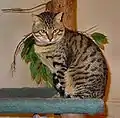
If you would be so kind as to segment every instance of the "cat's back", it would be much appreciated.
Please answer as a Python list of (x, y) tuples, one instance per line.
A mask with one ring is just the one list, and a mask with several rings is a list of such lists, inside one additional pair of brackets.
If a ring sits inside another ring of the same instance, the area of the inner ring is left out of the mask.
[(107, 69), (108, 71), (107, 64), (106, 60), (102, 51), (96, 43), (91, 39), (82, 33), (75, 32), (73, 31), (67, 30), (67, 34), (68, 36), (66, 45), (67, 45), (67, 61), (69, 69), (70, 70), (74, 70), (78, 71), (78, 70), (89, 72), (91, 74), (97, 73), (101, 74), (100, 73), (104, 74), (105, 77), (107, 74)]
[(75, 58), (78, 54), (82, 56), (83, 55), (84, 57), (87, 53), (87, 56), (93, 58), (95, 56), (102, 56), (100, 57), (104, 58), (104, 56), (101, 50), (97, 44), (89, 37), (86, 35), (82, 33), (80, 33), (76, 31), (72, 31), (68, 29), (65, 30), (64, 42), (66, 45), (68, 49), (69, 52), (69, 49), (71, 53), (75, 55), (74, 56)]

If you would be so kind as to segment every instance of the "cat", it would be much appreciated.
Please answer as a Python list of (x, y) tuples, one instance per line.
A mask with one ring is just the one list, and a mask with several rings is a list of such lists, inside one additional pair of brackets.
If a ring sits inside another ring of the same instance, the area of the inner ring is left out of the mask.
[[(35, 43), (34, 47), (37, 54), (38, 53), (40, 57), (40, 58), (45, 65), (47, 65), (53, 74), (53, 85), (60, 95), (60, 97), (71, 98), (78, 97), (82, 99), (87, 98), (103, 98), (105, 95), (105, 91), (107, 82), (108, 74), (108, 70), (106, 60), (101, 50), (92, 39), (86, 36), (85, 34), (77, 32), (78, 31), (73, 31), (65, 27), (62, 21), (63, 21), (63, 13), (42, 12), (41, 14), (37, 15), (33, 15), (33, 18), (32, 33), (35, 39)], [(68, 92), (66, 89), (69, 84), (72, 88), (72, 92)]]

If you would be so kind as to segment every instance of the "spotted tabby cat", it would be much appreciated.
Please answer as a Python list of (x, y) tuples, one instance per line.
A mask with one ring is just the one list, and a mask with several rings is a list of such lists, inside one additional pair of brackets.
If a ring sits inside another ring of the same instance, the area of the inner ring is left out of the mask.
[[(39, 53), (40, 57), (44, 64), (48, 66), (52, 72), (53, 74), (53, 79), (54, 87), (59, 93), (61, 97), (78, 97), (83, 99), (84, 98), (103, 98), (105, 94), (105, 90), (107, 81), (107, 65), (104, 57), (101, 51), (97, 45), (88, 37), (84, 34), (69, 30), (63, 25), (62, 20), (63, 14), (61, 13), (56, 14), (48, 12), (44, 12), (38, 15), (33, 15), (33, 24), (32, 29), (33, 35), (35, 39), (36, 45), (34, 46), (37, 53)], [(66, 89), (69, 84), (72, 88), (72, 91), (68, 93)]]

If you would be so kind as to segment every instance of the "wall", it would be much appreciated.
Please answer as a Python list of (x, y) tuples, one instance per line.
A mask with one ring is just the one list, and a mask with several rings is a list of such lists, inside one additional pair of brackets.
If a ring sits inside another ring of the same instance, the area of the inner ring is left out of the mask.
[(120, 68), (119, 70), (120, 62), (120, 52), (119, 54), (120, 46), (120, 39), (119, 41), (120, 35), (120, 13), (119, 15), (120, 7), (120, 0), (78, 0), (78, 29), (83, 31), (93, 26), (98, 25), (98, 29), (97, 31), (101, 32), (107, 35), (109, 40), (109, 44), (105, 46), (105, 50), (104, 53), (108, 61), (111, 71), (111, 84), (109, 98), (108, 102), (109, 106), (109, 115), (110, 117), (119, 118), (120, 116), (119, 112), (117, 111), (120, 111), (120, 105), (119, 107), (120, 99), (120, 91), (119, 93), (120, 87)]

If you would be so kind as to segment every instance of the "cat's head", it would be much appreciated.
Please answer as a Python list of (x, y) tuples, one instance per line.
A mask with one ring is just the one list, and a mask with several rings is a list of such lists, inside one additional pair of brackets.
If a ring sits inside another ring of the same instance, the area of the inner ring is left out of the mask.
[(32, 31), (35, 38), (37, 42), (41, 45), (45, 45), (58, 42), (64, 35), (65, 31), (65, 27), (63, 25), (62, 21), (63, 13), (57, 13), (57, 14), (49, 12), (44, 12), (39, 15), (33, 15), (33, 22)]

